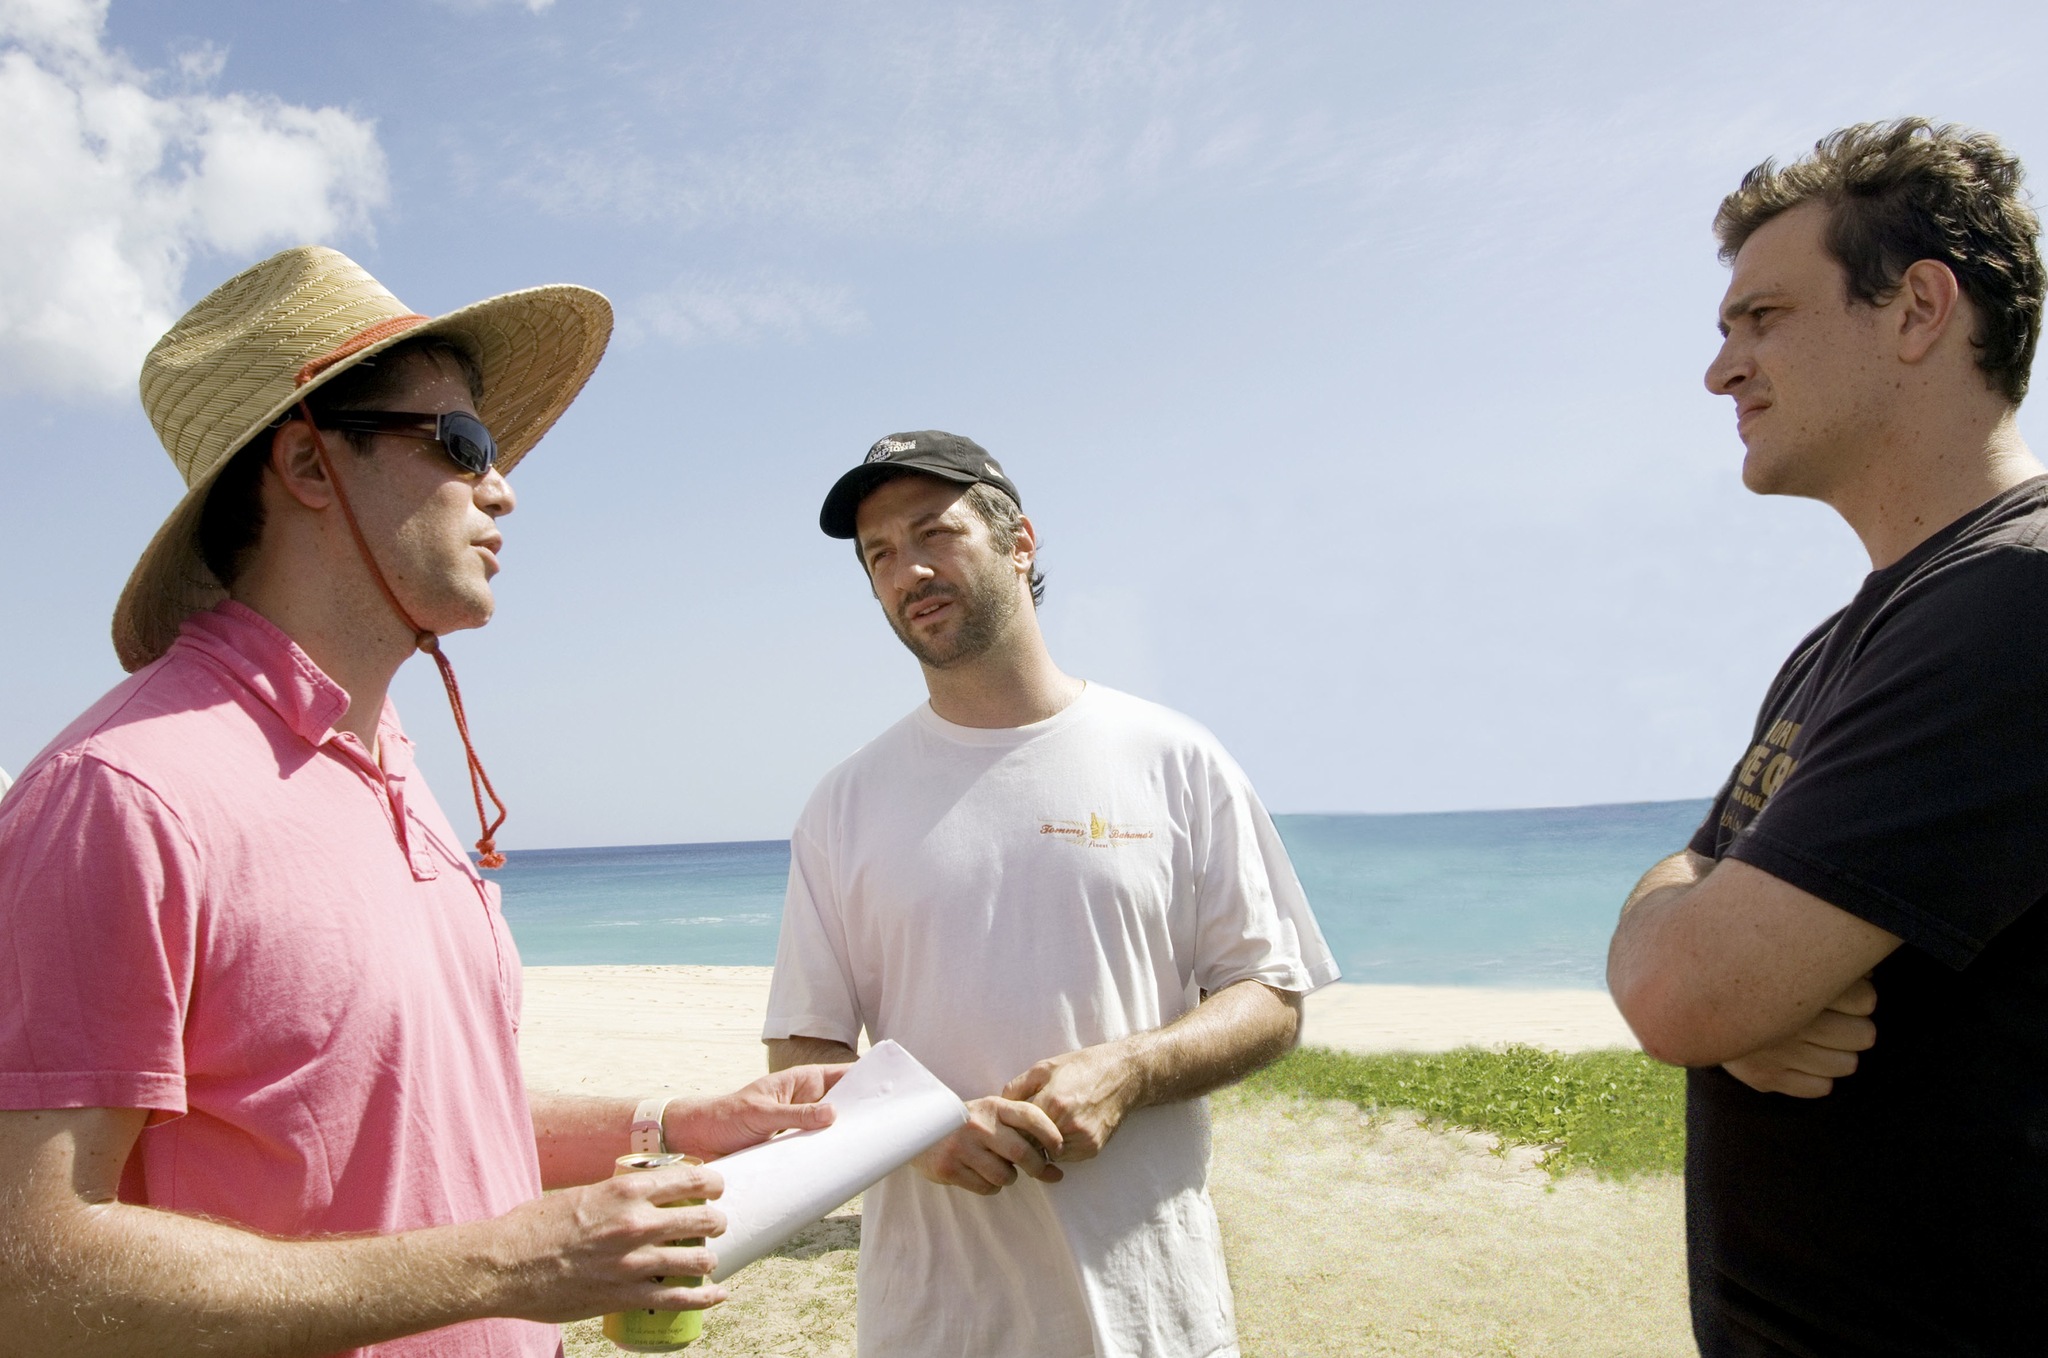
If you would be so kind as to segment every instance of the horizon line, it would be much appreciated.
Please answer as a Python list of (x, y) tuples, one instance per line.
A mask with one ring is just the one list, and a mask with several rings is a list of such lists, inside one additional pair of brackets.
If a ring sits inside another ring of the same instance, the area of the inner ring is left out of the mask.
[[(1712, 797), (1683, 798), (1510, 807), (1461, 808), (1389, 812), (1345, 811), (1294, 811), (1270, 813), (1276, 822), (1285, 818), (1368, 818), (1377, 819), (1524, 814), (1528, 813), (1712, 804)], [(509, 860), (519, 855), (684, 848), (716, 848), (788, 843), (787, 836), (730, 840), (691, 840), (599, 845), (592, 844), (503, 849)]]

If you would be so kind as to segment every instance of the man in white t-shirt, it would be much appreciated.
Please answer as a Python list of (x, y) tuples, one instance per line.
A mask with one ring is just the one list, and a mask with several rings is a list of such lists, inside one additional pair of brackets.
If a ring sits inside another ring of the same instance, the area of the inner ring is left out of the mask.
[(772, 1068), (849, 1059), (860, 1034), (900, 1042), (969, 1103), (970, 1124), (868, 1193), (859, 1259), (859, 1351), (904, 1358), (1207, 1358), (1238, 1353), (1228, 1278), (1206, 1185), (1209, 1145), (1206, 1094), (1281, 1056), (1296, 1040), (1302, 996), (1338, 975), (1274, 827), (1243, 774), (1204, 729), (1167, 709), (1064, 675), (1051, 660), (1037, 623), (1036, 534), (1003, 470), (974, 442), (935, 430), (886, 437), (830, 491), (820, 518), (827, 535), (852, 539), (888, 622), (921, 663), (930, 699), (826, 776), (800, 817), (765, 1034)]

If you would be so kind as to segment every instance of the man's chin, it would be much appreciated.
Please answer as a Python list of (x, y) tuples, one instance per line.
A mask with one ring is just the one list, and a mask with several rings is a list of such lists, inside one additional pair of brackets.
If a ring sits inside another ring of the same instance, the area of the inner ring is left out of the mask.
[(899, 629), (897, 635), (904, 645), (924, 667), (936, 670), (945, 670), (969, 662), (988, 648), (974, 645), (972, 639), (950, 636), (937, 645), (914, 639)]
[(1741, 479), (1746, 489), (1758, 495), (1780, 495), (1798, 493), (1789, 484), (1788, 470), (1780, 460), (1772, 458), (1767, 451), (1752, 447), (1746, 453), (1741, 470)]
[(459, 600), (451, 600), (445, 608), (437, 611), (437, 615), (429, 625), (438, 636), (456, 632), (480, 629), (491, 621), (495, 613), (495, 599), (488, 587), (480, 587)]
[(957, 651), (934, 648), (912, 640), (899, 634), (899, 638), (918, 661), (927, 668), (941, 670), (949, 668), (958, 663), (962, 657)]

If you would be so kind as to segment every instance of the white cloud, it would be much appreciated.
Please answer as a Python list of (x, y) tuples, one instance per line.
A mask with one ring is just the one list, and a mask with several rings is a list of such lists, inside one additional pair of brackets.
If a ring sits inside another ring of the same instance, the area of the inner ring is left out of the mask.
[(554, 0), (439, 0), (445, 7), (466, 12), (478, 12), (489, 9), (508, 7), (521, 7), (531, 13), (538, 14), (552, 7)]
[(226, 59), (218, 47), (200, 46), (178, 53), (176, 73), (145, 72), (103, 42), (107, 0), (0, 0), (0, 230), (0, 384), (67, 396), (132, 392), (141, 357), (179, 312), (187, 264), (198, 250), (250, 255), (262, 249), (362, 230), (388, 194), (384, 159), (372, 124), (339, 109), (295, 106), (268, 96), (209, 92)]
[(930, 237), (962, 224), (979, 231), (1034, 232), (1062, 225), (1108, 201), (1142, 195), (1217, 149), (1222, 128), (1212, 96), (1242, 57), (1234, 23), (1216, 7), (1158, 9), (1126, 2), (1056, 12), (1039, 4), (808, 7), (803, 23), (721, 33), (722, 42), (702, 52), (610, 50), (612, 101), (579, 109), (577, 120), (537, 146), (521, 143), (508, 186), (550, 211), (697, 227), (769, 221)]
[(763, 274), (743, 279), (690, 275), (628, 308), (621, 325), (621, 338), (630, 343), (655, 338), (681, 345), (705, 343), (746, 345), (768, 340), (798, 341), (816, 333), (849, 334), (864, 328), (867, 320), (848, 289), (811, 283), (779, 274)]
[(224, 71), (228, 56), (227, 49), (208, 41), (179, 47), (172, 53), (179, 72), (189, 84), (203, 86), (217, 79)]

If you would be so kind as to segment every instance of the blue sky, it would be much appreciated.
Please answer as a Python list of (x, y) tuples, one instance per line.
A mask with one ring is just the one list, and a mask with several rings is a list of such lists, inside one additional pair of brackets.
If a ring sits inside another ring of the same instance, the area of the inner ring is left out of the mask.
[[(1277, 810), (1421, 810), (1708, 796), (1740, 750), (1763, 685), (1792, 642), (1851, 594), (1866, 565), (1849, 531), (1819, 506), (1749, 497), (1728, 407), (1701, 389), (1723, 277), (1707, 227), (1717, 200), (1761, 157), (1794, 155), (1840, 123), (1912, 112), (1993, 129), (2023, 156), (2048, 161), (2048, 108), (2037, 95), (2048, 17), (2032, 6), (1855, 4), (604, 4), (344, 0), (320, 5), (0, 0), (0, 569), (0, 765), (14, 770), (119, 674), (106, 635), (114, 595), (179, 488), (134, 399), (133, 370), (162, 324), (228, 274), (278, 247), (313, 238), (349, 251), (422, 312), (545, 281), (584, 282), (614, 298), (621, 333), (585, 396), (518, 473), (496, 623), (452, 641), (482, 752), (512, 807), (511, 847), (781, 836), (820, 773), (922, 698), (916, 667), (886, 630), (847, 548), (814, 528), (824, 488), (883, 433), (940, 426), (981, 440), (1012, 470), (1044, 542), (1047, 634), (1068, 670), (1182, 708), (1217, 731)], [(397, 694), (445, 804), (461, 800), (459, 749), (425, 664), (404, 674)]]

